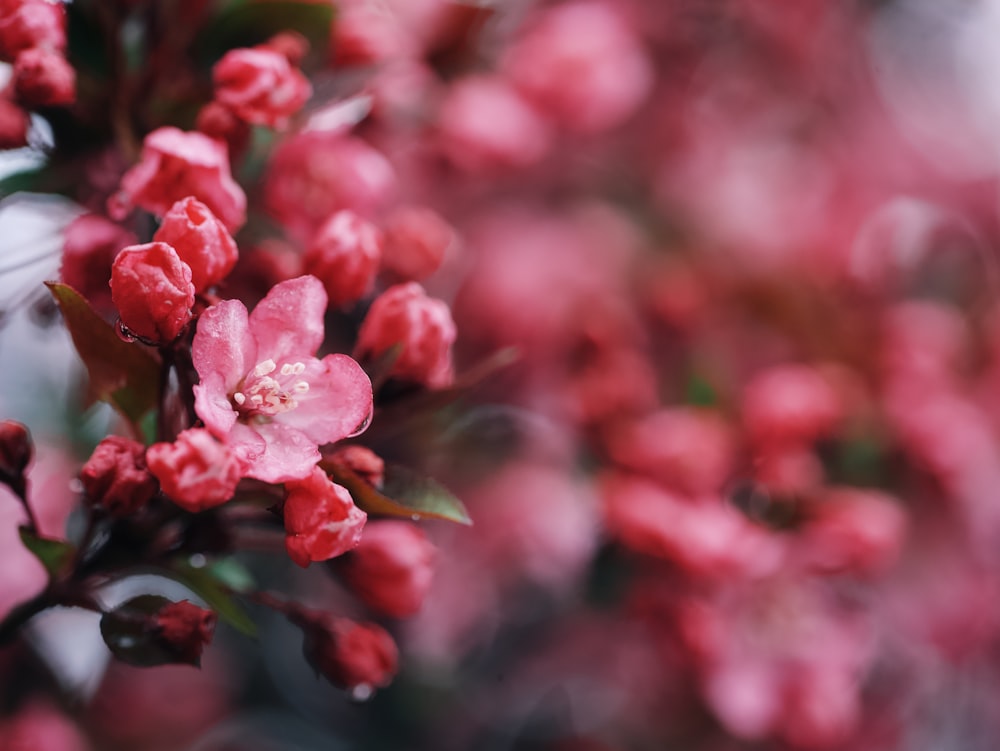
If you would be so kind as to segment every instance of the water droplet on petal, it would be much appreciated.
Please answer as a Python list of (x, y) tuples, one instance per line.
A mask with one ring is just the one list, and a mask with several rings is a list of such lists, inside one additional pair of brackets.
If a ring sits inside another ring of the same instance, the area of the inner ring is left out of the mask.
[(419, 521), (422, 517), (418, 514), (412, 514), (410, 517), (411, 520), (415, 522)]
[(136, 341), (138, 337), (126, 327), (119, 317), (116, 323), (116, 332), (121, 340), (131, 344)]
[(207, 563), (206, 559), (204, 555), (199, 553), (195, 553), (189, 557), (189, 564), (192, 568), (199, 569), (204, 567)]

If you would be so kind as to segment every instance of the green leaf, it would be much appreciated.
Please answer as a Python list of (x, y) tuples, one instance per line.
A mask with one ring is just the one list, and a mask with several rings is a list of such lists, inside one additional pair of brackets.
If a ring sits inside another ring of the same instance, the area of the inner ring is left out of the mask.
[[(224, 565), (220, 571), (219, 564), (202, 568), (195, 568), (185, 563), (178, 565), (171, 569), (171, 574), (183, 584), (200, 597), (216, 612), (223, 621), (247, 636), (256, 637), (257, 631), (255, 624), (232, 595), (231, 590), (242, 590), (249, 587), (231, 585), (227, 580), (233, 577), (233, 567), (238, 565), (234, 560), (227, 571)], [(243, 585), (250, 578), (248, 573), (244, 571)]]
[(193, 48), (201, 58), (200, 62), (205, 65), (211, 65), (230, 49), (260, 44), (281, 31), (294, 31), (305, 37), (310, 43), (309, 61), (325, 61), (329, 42), (334, 10), (332, 3), (319, 3), (314, 0), (242, 0), (230, 4), (202, 28)]
[(29, 551), (33, 553), (44, 566), (50, 577), (55, 577), (62, 573), (75, 556), (76, 548), (70, 543), (65, 541), (45, 538), (39, 536), (26, 526), (20, 526), (19, 531), (21, 541)]
[(108, 402), (136, 426), (140, 424), (143, 415), (155, 406), (157, 401), (160, 365), (157, 359), (139, 345), (131, 344), (120, 339), (112, 326), (103, 320), (77, 292), (65, 284), (46, 282), (60, 309), (75, 346), (88, 371), (90, 397)]
[(150, 667), (180, 662), (175, 651), (171, 650), (156, 634), (150, 627), (153, 617), (166, 606), (171, 604), (171, 600), (158, 595), (143, 595), (131, 599), (102, 616), (100, 624), (101, 635), (107, 645), (116, 658), (130, 665), (141, 667)]
[(473, 523), (462, 502), (436, 481), (419, 475), (399, 466), (386, 466), (382, 491), (378, 490), (346, 466), (338, 462), (324, 462), (320, 465), (330, 473), (333, 480), (348, 489), (357, 505), (367, 513), (416, 519), (433, 518), (446, 520), (468, 525)]
[(0, 198), (12, 195), (15, 193), (25, 191), (37, 191), (42, 184), (45, 173), (44, 167), (34, 167), (26, 170), (13, 173), (0, 180)]

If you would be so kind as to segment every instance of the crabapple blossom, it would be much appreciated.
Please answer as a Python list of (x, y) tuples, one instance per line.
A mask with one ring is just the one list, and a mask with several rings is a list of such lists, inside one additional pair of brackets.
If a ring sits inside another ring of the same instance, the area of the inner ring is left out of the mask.
[(103, 508), (114, 516), (127, 516), (143, 508), (152, 498), (157, 490), (157, 480), (147, 468), (143, 445), (136, 441), (118, 436), (108, 436), (100, 442), (81, 470), (80, 479), (90, 503)]
[(314, 561), (323, 561), (340, 555), (356, 547), (360, 541), (367, 517), (364, 511), (356, 507), (347, 489), (331, 481), (322, 469), (315, 466), (306, 478), (285, 482), (288, 495), (284, 503), (285, 540), (287, 552), (294, 562), (303, 567)]
[(277, 284), (250, 314), (239, 300), (225, 300), (206, 310), (200, 317), (192, 346), (192, 361), (202, 381), (194, 387), (196, 412), (210, 430), (246, 462), (246, 475), (269, 483), (307, 477), (320, 456), (317, 446), (338, 441), (363, 430), (370, 419), (373, 401), (371, 383), (359, 365), (347, 355), (331, 354), (320, 360), (314, 356), (323, 339), (327, 296), (320, 281), (312, 276), (303, 276)]
[(160, 242), (123, 248), (113, 262), (110, 284), (113, 301), (118, 310), (122, 324), (133, 334), (154, 342), (172, 342), (191, 321), (196, 289), (191, 282), (191, 269), (170, 245)]
[(346, 618), (325, 615), (312, 621), (304, 626), (305, 639), (303, 649), (308, 661), (325, 677), (335, 685), (350, 689), (366, 689), (369, 693), (372, 689), (388, 685), (396, 673), (398, 665), (398, 650), (391, 636), (381, 627), (372, 623), (359, 623)]
[(203, 203), (192, 197), (187, 197), (175, 203), (165, 215), (160, 226), (154, 235), (153, 241), (166, 243), (174, 248), (181, 260), (191, 268), (192, 281), (196, 293), (200, 293), (220, 282), (228, 275), (237, 261), (238, 251), (234, 240), (225, 227)]
[(47, 0), (25, 0), (11, 4), (0, 16), (0, 58), (12, 62), (22, 51), (34, 48), (50, 49), (56, 51), (62, 51), (66, 46), (65, 11), (61, 3), (54, 3)]
[(359, 329), (356, 353), (359, 357), (370, 358), (376, 357), (397, 346), (402, 348), (391, 366), (390, 374), (396, 378), (434, 388), (439, 388), (449, 385), (453, 378), (451, 347), (457, 334), (449, 307), (443, 301), (428, 297), (422, 287), (414, 281), (390, 287), (374, 301)]
[(232, 177), (226, 148), (223, 143), (197, 131), (187, 132), (167, 125), (149, 133), (144, 140), (140, 161), (123, 175), (119, 192), (109, 200), (108, 208), (112, 219), (123, 219), (135, 205), (159, 216), (165, 215), (176, 202), (191, 195), (202, 202), (220, 219), (230, 232), (234, 232), (245, 223), (246, 195)]
[(397, 208), (388, 218), (385, 225), (382, 267), (403, 280), (421, 281), (435, 272), (441, 265), (448, 249), (454, 243), (455, 233), (451, 226), (438, 214), (430, 209), (411, 206)]
[(334, 214), (319, 230), (313, 239), (303, 260), (305, 271), (317, 277), (322, 281), (333, 306), (345, 306), (359, 300), (372, 291), (382, 255), (382, 233), (372, 224), (352, 211), (345, 209)]
[(31, 108), (71, 105), (75, 99), (76, 74), (74, 69), (59, 52), (45, 48), (30, 48), (19, 53), (15, 62), (13, 79), (16, 96), (21, 105)]
[(397, 618), (404, 618), (418, 612), (431, 585), (436, 550), (419, 527), (407, 522), (387, 520), (368, 523), (358, 545), (345, 560), (345, 575), (351, 587), (365, 604), (377, 612)]
[(229, 109), (241, 119), (251, 124), (262, 125), (280, 130), (286, 129), (291, 116), (298, 112), (312, 93), (312, 87), (306, 78), (290, 64), (286, 56), (277, 51), (263, 47), (245, 48), (230, 50), (213, 67), (213, 79), (215, 87), (215, 100)]
[(109, 284), (113, 261), (121, 249), (137, 244), (137, 239), (133, 233), (97, 214), (83, 214), (72, 221), (64, 231), (62, 261), (60, 276), (62, 280), (82, 295), (99, 311), (110, 310), (113, 306)]
[(157, 478), (164, 493), (178, 505), (190, 512), (198, 512), (224, 503), (232, 497), (243, 472), (242, 462), (226, 445), (220, 442), (206, 429), (193, 428), (181, 432), (173, 443), (160, 442), (150, 446), (146, 452), (146, 459), (150, 472)]
[(211, 641), (217, 617), (214, 612), (201, 608), (186, 600), (167, 604), (152, 617), (153, 629), (156, 635), (177, 657), (180, 662), (196, 665), (200, 663), (200, 658), (205, 645)]
[(760, 444), (810, 442), (831, 432), (844, 411), (836, 392), (818, 371), (810, 367), (797, 365), (785, 365), (771, 368), (756, 375), (745, 387), (743, 398), (743, 418), (749, 435)]

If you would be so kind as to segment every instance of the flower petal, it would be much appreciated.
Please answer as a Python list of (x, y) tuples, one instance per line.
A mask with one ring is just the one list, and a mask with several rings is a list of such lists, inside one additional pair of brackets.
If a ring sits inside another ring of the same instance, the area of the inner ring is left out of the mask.
[(229, 401), (226, 388), (219, 373), (210, 373), (201, 383), (193, 387), (195, 398), (195, 411), (205, 424), (206, 428), (217, 437), (224, 440), (236, 422), (237, 415)]
[(309, 391), (298, 398), (299, 406), (276, 417), (277, 421), (294, 428), (319, 445), (331, 443), (361, 432), (370, 421), (373, 405), (372, 385), (368, 377), (357, 362), (343, 354), (330, 354), (322, 360), (311, 359), (305, 363), (306, 369), (301, 377), (309, 382)]
[(314, 276), (303, 276), (276, 284), (250, 314), (249, 322), (261, 356), (277, 361), (295, 356), (314, 355), (324, 338), (324, 318), (328, 298), (321, 282)]
[(249, 465), (246, 471), (246, 476), (272, 483), (278, 483), (307, 476), (319, 460), (320, 456), (316, 443), (295, 428), (275, 422), (246, 426), (240, 423), (235, 426), (230, 441), (243, 432), (241, 428), (256, 432), (264, 440), (264, 452), (256, 456), (247, 456)]
[[(233, 389), (255, 364), (257, 352), (249, 326), (247, 308), (238, 300), (225, 300), (203, 311), (199, 319), (192, 346), (192, 362), (204, 385), (212, 382), (212, 389), (222, 389), (222, 395), (228, 399), (228, 392)], [(217, 397), (218, 393), (212, 392), (211, 397)]]

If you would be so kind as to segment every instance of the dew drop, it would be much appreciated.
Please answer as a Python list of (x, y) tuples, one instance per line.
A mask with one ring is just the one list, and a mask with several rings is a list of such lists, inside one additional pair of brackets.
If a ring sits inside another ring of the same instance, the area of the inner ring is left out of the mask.
[(192, 568), (199, 569), (204, 567), (207, 563), (206, 559), (204, 555), (200, 553), (195, 553), (189, 557), (189, 564)]
[(421, 517), (419, 514), (412, 514), (410, 517), (411, 520), (415, 522), (420, 521)]
[(116, 323), (116, 333), (121, 340), (128, 343), (132, 343), (136, 341), (138, 337), (126, 327), (119, 317)]
[(374, 693), (373, 687), (368, 684), (359, 684), (351, 689), (350, 694), (351, 699), (358, 702), (364, 702), (370, 700)]
[(84, 485), (78, 478), (74, 478), (69, 481), (68, 486), (71, 493), (78, 494), (84, 492)]

